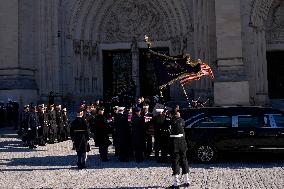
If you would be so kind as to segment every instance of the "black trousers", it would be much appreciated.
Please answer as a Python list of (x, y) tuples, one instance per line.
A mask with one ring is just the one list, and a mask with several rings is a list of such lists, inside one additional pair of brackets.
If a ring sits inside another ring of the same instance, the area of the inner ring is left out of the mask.
[(99, 149), (100, 157), (102, 161), (107, 161), (108, 159), (108, 145), (104, 144), (100, 144), (102, 145), (99, 145)]
[(86, 157), (87, 153), (85, 152), (77, 152), (78, 161), (77, 164), (78, 167), (83, 166), (85, 166), (86, 162)]
[(135, 157), (135, 161), (139, 163), (140, 162), (144, 161), (144, 155), (143, 150), (135, 150), (134, 153)]
[(182, 174), (186, 174), (189, 173), (189, 167), (186, 155), (186, 151), (181, 151), (177, 152), (173, 152), (171, 155), (172, 163), (172, 167), (173, 175), (179, 175), (180, 173), (180, 168), (182, 168)]
[(151, 154), (153, 150), (153, 149), (152, 145), (153, 147), (152, 140), (152, 135), (148, 134), (146, 136), (146, 146), (145, 155), (146, 157), (150, 157)]

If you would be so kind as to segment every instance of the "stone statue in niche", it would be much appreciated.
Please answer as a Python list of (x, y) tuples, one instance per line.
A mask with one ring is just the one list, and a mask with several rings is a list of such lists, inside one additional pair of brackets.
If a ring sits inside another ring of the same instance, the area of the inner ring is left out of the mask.
[(73, 40), (73, 45), (74, 53), (76, 54), (80, 54), (81, 50), (81, 44), (80, 40)]

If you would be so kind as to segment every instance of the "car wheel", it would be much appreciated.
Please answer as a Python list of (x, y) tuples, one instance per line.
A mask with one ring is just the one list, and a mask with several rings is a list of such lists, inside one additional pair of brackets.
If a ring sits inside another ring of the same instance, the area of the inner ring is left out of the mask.
[(206, 163), (212, 162), (216, 157), (217, 152), (216, 151), (214, 147), (210, 145), (206, 144), (203, 144), (199, 145), (196, 149), (196, 157), (199, 162)]

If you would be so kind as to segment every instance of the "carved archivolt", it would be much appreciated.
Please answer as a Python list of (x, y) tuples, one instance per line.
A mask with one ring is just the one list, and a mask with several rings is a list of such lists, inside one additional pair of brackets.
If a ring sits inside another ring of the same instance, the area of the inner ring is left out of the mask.
[(275, 1), (273, 4), (268, 17), (266, 25), (267, 39), (267, 41), (269, 44), (284, 43), (284, 2), (282, 1)]
[(129, 0), (127, 1), (117, 1), (107, 13), (106, 11), (106, 16), (102, 23), (102, 31), (100, 32), (102, 41), (109, 41), (113, 42), (118, 41), (131, 41), (133, 36), (141, 38), (147, 33), (158, 39), (168, 38), (165, 26), (166, 22), (160, 10), (155, 9), (150, 0)]
[(260, 28), (261, 29), (263, 28), (268, 15), (269, 11), (274, 0), (253, 0), (252, 2), (252, 6), (250, 18), (250, 23), (252, 27)]

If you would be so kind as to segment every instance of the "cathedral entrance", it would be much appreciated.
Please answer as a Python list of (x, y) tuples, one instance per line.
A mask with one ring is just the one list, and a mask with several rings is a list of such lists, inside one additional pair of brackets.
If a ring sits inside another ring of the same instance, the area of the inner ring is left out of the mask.
[(268, 78), (268, 84), (269, 98), (272, 99), (284, 99), (284, 53), (283, 51), (274, 51), (272, 52), (267, 52)]
[(132, 60), (131, 51), (129, 50), (113, 50), (109, 51), (103, 51), (103, 86), (104, 97), (107, 98), (113, 96), (119, 95), (123, 93), (128, 90), (129, 90), (129, 86), (131, 86), (132, 80)]

